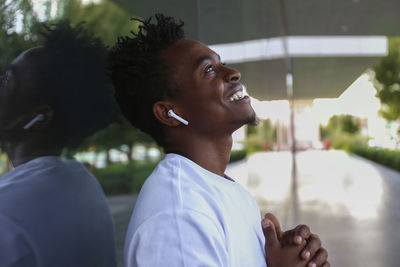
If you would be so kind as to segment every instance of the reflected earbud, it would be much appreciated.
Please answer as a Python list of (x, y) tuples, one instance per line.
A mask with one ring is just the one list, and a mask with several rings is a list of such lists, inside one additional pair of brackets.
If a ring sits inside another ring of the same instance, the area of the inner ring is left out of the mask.
[(172, 109), (171, 108), (168, 112), (168, 116), (171, 117), (172, 117), (184, 124), (187, 125), (190, 123), (174, 113)]
[(36, 123), (43, 120), (44, 119), (44, 115), (43, 114), (39, 114), (36, 116), (23, 127), (24, 130), (28, 130), (29, 129)]

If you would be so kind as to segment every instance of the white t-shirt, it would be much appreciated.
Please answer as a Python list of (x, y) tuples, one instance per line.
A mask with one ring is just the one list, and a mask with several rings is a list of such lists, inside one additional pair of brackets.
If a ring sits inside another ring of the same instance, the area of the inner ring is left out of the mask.
[(158, 266), (169, 267), (178, 267), (182, 266), (191, 267), (203, 266), (220, 267), (257, 267), (266, 266), (264, 248), (265, 240), (261, 227), (261, 219), (259, 209), (255, 201), (248, 192), (237, 183), (208, 171), (185, 157), (175, 154), (167, 154), (164, 160), (160, 162), (143, 186), (136, 203), (129, 227), (125, 244), (125, 266), (154, 267)]
[(9, 267), (112, 267), (116, 266), (116, 259), (113, 221), (104, 194), (96, 179), (89, 173), (83, 165), (73, 160), (66, 160), (53, 156), (46, 156), (37, 158), (19, 166), (0, 178), (0, 267)]

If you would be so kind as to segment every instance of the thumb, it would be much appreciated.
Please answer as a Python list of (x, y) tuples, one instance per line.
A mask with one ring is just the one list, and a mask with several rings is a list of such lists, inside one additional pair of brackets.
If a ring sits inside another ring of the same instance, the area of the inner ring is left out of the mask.
[(272, 213), (266, 213), (264, 217), (265, 219), (269, 219), (273, 224), (275, 228), (276, 234), (277, 232), (278, 239), (282, 239), (281, 238), (283, 234), (279, 221)]
[(264, 235), (266, 240), (265, 244), (265, 248), (267, 251), (268, 247), (270, 249), (279, 246), (280, 243), (279, 243), (274, 225), (272, 221), (266, 218), (265, 217), (262, 221), (262, 226)]

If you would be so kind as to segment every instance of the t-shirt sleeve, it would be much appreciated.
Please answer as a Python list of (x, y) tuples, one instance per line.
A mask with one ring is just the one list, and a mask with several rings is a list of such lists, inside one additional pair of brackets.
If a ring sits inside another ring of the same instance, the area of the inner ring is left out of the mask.
[(0, 215), (0, 266), (9, 267), (34, 267), (38, 266), (37, 260), (35, 256), (34, 250), (29, 240), (28, 236), (24, 233), (23, 229), (4, 216)]
[(220, 267), (229, 266), (228, 254), (223, 230), (219, 223), (206, 215), (192, 210), (183, 209), (176, 211), (171, 211), (159, 213), (146, 220), (137, 230), (130, 241), (127, 253), (126, 261), (126, 266), (131, 267), (153, 267), (163, 266), (186, 267), (198, 267), (202, 266), (215, 267)]

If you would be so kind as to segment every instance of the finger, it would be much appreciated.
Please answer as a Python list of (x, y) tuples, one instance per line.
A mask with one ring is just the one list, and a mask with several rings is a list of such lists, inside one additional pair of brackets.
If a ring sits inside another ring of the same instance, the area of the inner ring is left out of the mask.
[(275, 248), (280, 245), (276, 234), (275, 228), (273, 222), (268, 219), (265, 219), (265, 217), (262, 221), (262, 225), (263, 231), (266, 241), (265, 246), (267, 251), (267, 249), (270, 249)]
[(330, 267), (331, 266), (329, 262), (328, 261), (326, 262), (321, 266), (324, 267)]
[(283, 233), (281, 229), (281, 227), (278, 219), (271, 213), (266, 213), (264, 216), (264, 218), (266, 218), (273, 222), (274, 226), (275, 226), (275, 230), (279, 239), (282, 237)]
[(310, 267), (316, 267), (325, 266), (325, 264), (327, 261), (328, 255), (327, 251), (323, 248), (322, 248), (318, 250), (316, 254), (308, 264), (307, 266)]
[(298, 225), (294, 230), (294, 236), (293, 240), (294, 244), (301, 245), (303, 242), (303, 240), (307, 240), (311, 236), (311, 232), (309, 227), (306, 225)]
[(301, 258), (305, 259), (306, 260), (311, 259), (314, 255), (321, 247), (321, 242), (320, 238), (316, 235), (312, 234), (308, 240), (307, 243), (306, 247), (304, 249), (301, 254)]
[(300, 239), (295, 239), (296, 235), (295, 229), (293, 229), (284, 232), (279, 240), (280, 240), (281, 244), (285, 246), (288, 245), (298, 245), (302, 244), (304, 245), (306, 244), (306, 240), (301, 238), (300, 236)]

